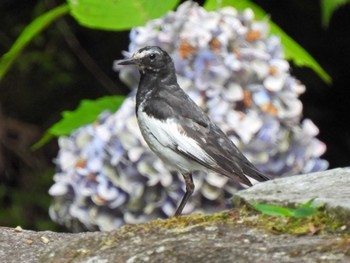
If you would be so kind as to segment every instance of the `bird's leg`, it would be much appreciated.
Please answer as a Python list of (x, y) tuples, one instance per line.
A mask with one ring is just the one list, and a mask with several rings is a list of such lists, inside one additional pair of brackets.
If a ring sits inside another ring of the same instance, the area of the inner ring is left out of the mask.
[(188, 200), (192, 194), (194, 190), (194, 185), (192, 175), (193, 174), (189, 173), (187, 174), (182, 174), (184, 178), (186, 186), (186, 192), (182, 199), (180, 204), (177, 209), (175, 213), (175, 216), (177, 216), (181, 215), (182, 211)]

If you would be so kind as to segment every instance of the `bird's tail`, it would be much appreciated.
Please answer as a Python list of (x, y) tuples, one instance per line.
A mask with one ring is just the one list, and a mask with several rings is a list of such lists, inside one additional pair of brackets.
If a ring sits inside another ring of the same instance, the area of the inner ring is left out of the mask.
[(249, 179), (252, 183), (253, 185), (254, 183), (254, 181), (263, 182), (263, 181), (267, 181), (273, 179), (272, 177), (263, 173), (258, 170), (255, 166), (250, 165), (243, 168), (243, 172)]

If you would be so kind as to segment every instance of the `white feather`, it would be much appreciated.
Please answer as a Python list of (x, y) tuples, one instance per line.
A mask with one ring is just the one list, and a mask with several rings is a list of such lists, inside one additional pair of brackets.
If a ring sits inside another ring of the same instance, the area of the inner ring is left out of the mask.
[(151, 149), (164, 161), (184, 173), (187, 173), (196, 170), (207, 170), (206, 168), (190, 159), (178, 153), (180, 151), (189, 154), (210, 165), (214, 165), (215, 161), (202, 149), (196, 141), (184, 133), (178, 123), (171, 119), (163, 120), (159, 120), (148, 115), (142, 110), (143, 108), (141, 103), (138, 112), (138, 120), (141, 133)]

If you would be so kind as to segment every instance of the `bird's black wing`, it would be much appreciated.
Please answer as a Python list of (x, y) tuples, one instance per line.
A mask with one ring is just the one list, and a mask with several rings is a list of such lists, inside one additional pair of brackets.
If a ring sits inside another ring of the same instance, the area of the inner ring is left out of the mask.
[(200, 163), (207, 168), (227, 176), (234, 179), (239, 178), (241, 182), (247, 185), (252, 185), (246, 175), (258, 181), (265, 181), (271, 179), (262, 173), (247, 159), (227, 136), (223, 132), (218, 126), (212, 123), (207, 127), (203, 127), (197, 123), (191, 123), (185, 119), (181, 121), (181, 126), (187, 135), (197, 141), (199, 145), (209, 156), (215, 160), (215, 165), (202, 162), (198, 157), (188, 152), (183, 151), (184, 154), (188, 155), (193, 159)]

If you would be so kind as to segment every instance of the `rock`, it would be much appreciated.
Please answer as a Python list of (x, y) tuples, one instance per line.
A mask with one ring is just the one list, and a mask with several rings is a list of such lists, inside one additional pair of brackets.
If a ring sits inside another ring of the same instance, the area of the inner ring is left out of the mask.
[[(155, 220), (146, 224), (128, 225), (109, 232), (95, 232), (71, 234), (67, 233), (37, 232), (25, 230), (18, 228), (0, 228), (0, 262), (4, 263), (15, 262), (40, 262), (44, 263), (85, 262), (95, 263), (120, 262), (134, 263), (143, 262), (221, 262), (336, 262), (350, 262), (350, 240), (348, 228), (339, 225), (333, 232), (328, 232), (324, 226), (315, 232), (317, 217), (297, 221), (311, 230), (298, 235), (287, 234), (279, 231), (277, 227), (264, 227), (264, 220), (274, 224), (274, 218), (262, 215), (242, 204), (252, 201), (260, 201), (292, 204), (306, 201), (317, 194), (318, 200), (323, 201), (330, 210), (339, 208), (349, 212), (346, 198), (349, 192), (346, 185), (350, 173), (348, 169), (336, 169), (327, 172), (279, 179), (258, 185), (237, 194), (235, 198), (236, 204), (242, 205), (232, 210), (212, 215), (203, 215), (195, 214), (162, 220)], [(276, 222), (288, 225), (289, 219), (279, 218)], [(325, 189), (325, 182), (329, 189)]]
[(239, 206), (243, 203), (266, 203), (287, 206), (293, 206), (296, 204), (304, 203), (312, 198), (316, 198), (314, 203), (324, 204), (326, 210), (335, 216), (340, 219), (349, 221), (350, 215), (350, 168), (340, 168), (331, 170), (309, 174), (286, 177), (277, 179), (264, 183), (255, 185), (247, 190), (241, 191), (236, 194), (233, 199), (234, 204)]
[(0, 262), (4, 263), (11, 262), (11, 263), (18, 262), (38, 262), (41, 256), (52, 249), (56, 248), (58, 244), (66, 242), (70, 242), (75, 236), (74, 234), (56, 233), (47, 231), (43, 232), (37, 232), (33, 231), (23, 230), (19, 227), (14, 228), (10, 228), (0, 227)]
[[(147, 224), (126, 226), (110, 232), (102, 232), (71, 234), (62, 234), (46, 232), (35, 232), (23, 230), (19, 234), (12, 229), (6, 228), (1, 229), (0, 241), (1, 247), (0, 261), (4, 263), (11, 262), (42, 262), (48, 263), (53, 262), (57, 263), (70, 262), (125, 262), (129, 263), (144, 262), (241, 262), (316, 262), (342, 262), (350, 258), (346, 253), (349, 253), (350, 240), (345, 240), (339, 237), (317, 235), (300, 237), (291, 235), (283, 234), (278, 235), (246, 226), (241, 223), (234, 223), (224, 217), (219, 217), (214, 220), (209, 216), (192, 215), (176, 219), (162, 220), (156, 220)], [(43, 235), (48, 239), (48, 243), (42, 241)], [(27, 240), (33, 240), (32, 244), (28, 244)]]

